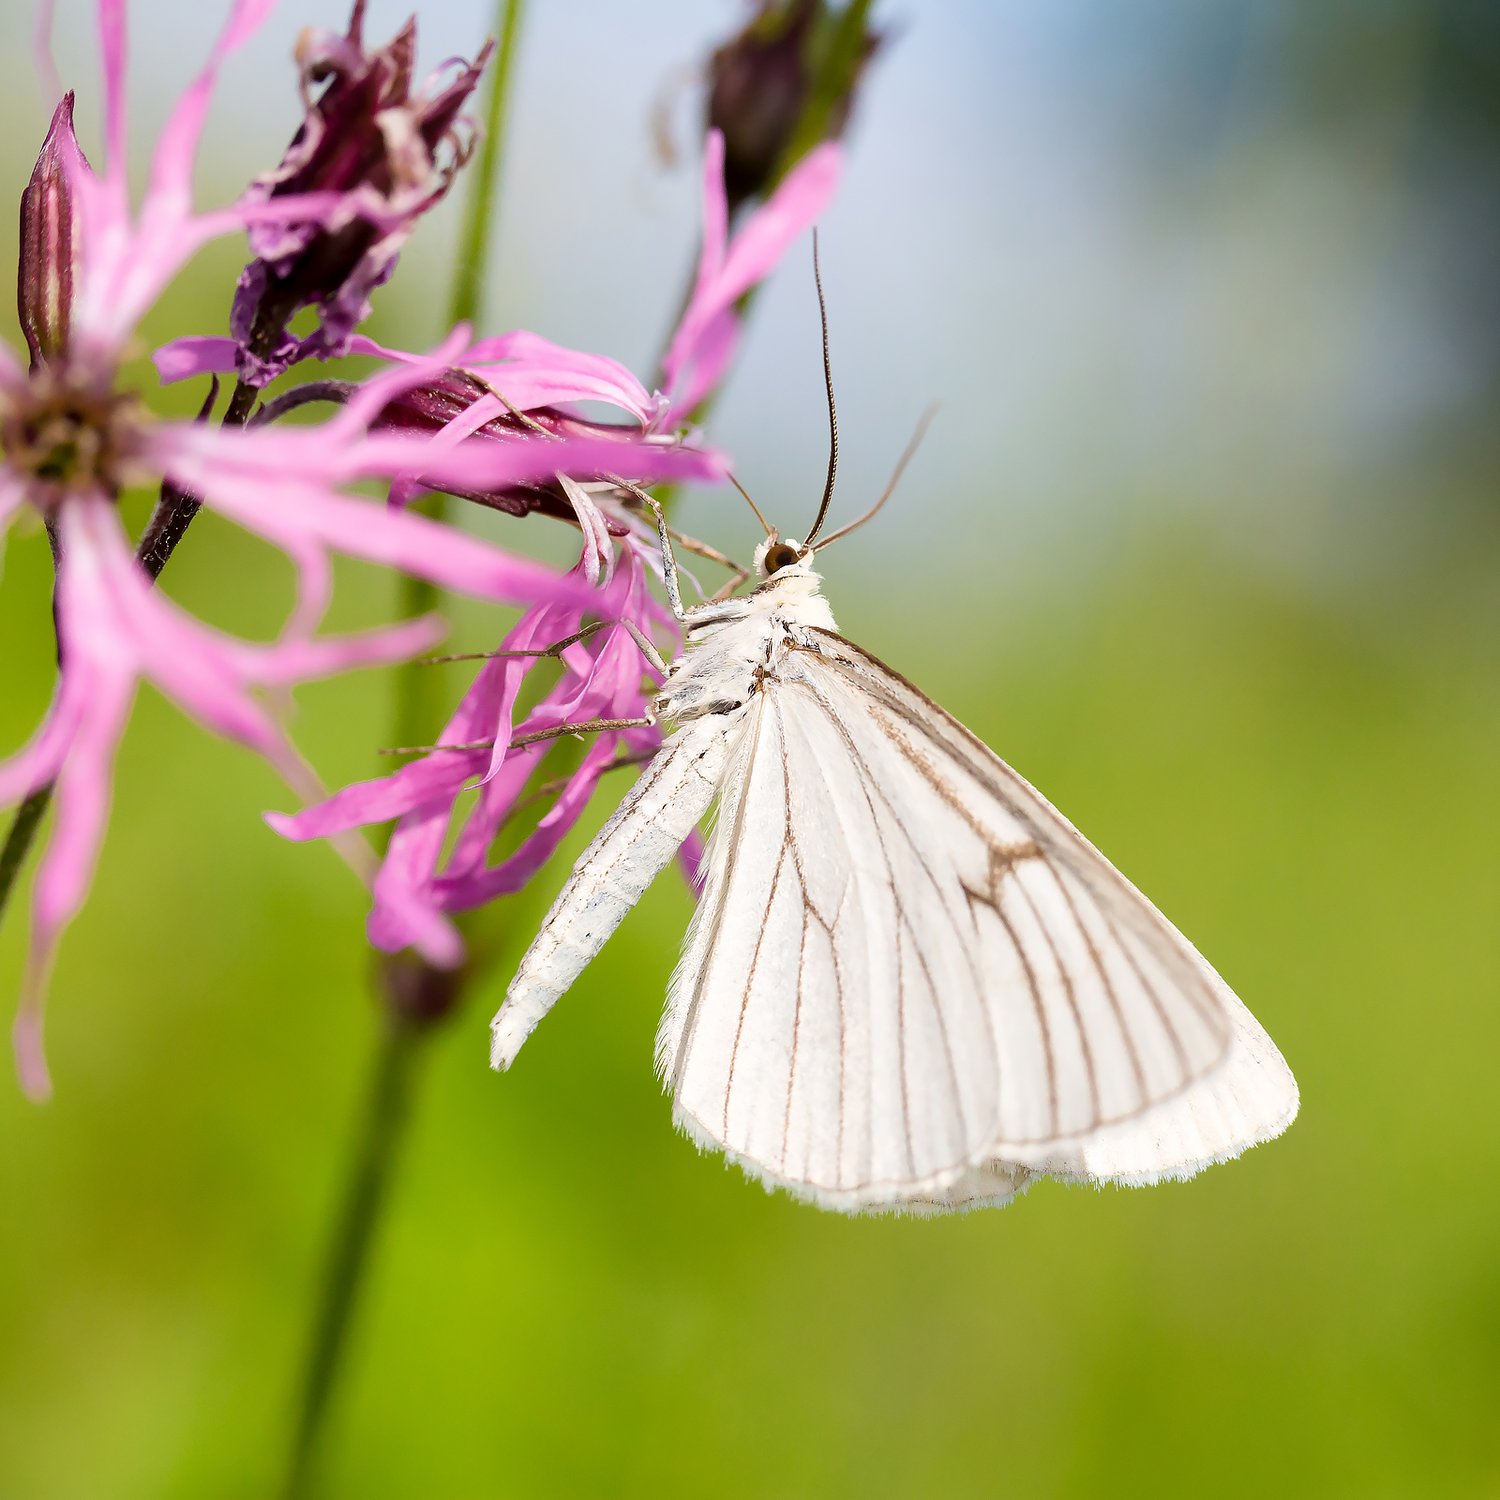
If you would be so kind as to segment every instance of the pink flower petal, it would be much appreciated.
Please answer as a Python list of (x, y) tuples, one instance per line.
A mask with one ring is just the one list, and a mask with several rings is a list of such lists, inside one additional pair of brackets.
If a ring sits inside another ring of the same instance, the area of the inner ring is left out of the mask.
[(106, 174), (122, 184), (127, 167), (125, 75), (126, 71), (126, 47), (124, 5), (123, 0), (100, 0), (98, 18), (103, 80), (106, 151)]
[(775, 268), (790, 245), (819, 219), (836, 191), (843, 167), (844, 149), (836, 142), (825, 142), (807, 154), (788, 174), (769, 199), (748, 217), (741, 231), (735, 235), (714, 285), (714, 296), (721, 306), (733, 302)]
[(18, 1013), (13, 1032), (18, 1071), (23, 1088), (36, 1101), (46, 1100), (51, 1089), (43, 1045), (43, 1016), (47, 981), (58, 936), (81, 906), (92, 880), (109, 810), (112, 760), (134, 693), (134, 681), (129, 675), (105, 672), (90, 677), (88, 714), (81, 722), (55, 784), (53, 829), (37, 872), (32, 903), (32, 932)]
[(601, 774), (615, 755), (617, 735), (600, 734), (587, 751), (579, 767), (535, 830), (514, 853), (490, 870), (458, 880), (444, 879), (438, 882), (439, 891), (453, 904), (450, 909), (469, 908), (522, 889), (552, 856), (583, 813)]
[(728, 213), (724, 174), (725, 141), (721, 130), (711, 129), (705, 141), (702, 190), (702, 236), (693, 289), (684, 321), (694, 305), (703, 302), (711, 293), (712, 285), (724, 261), (728, 239)]
[(489, 752), (452, 750), (431, 753), (388, 776), (355, 783), (322, 802), (291, 815), (275, 813), (265, 814), (267, 824), (290, 841), (303, 842), (356, 828), (391, 821), (439, 800), (450, 800), (482, 770)]
[(291, 638), (268, 647), (250, 647), (228, 638), (225, 643), (226, 651), (249, 679), (262, 686), (280, 686), (324, 678), (360, 668), (403, 662), (439, 643), (447, 631), (441, 617), (429, 616), (362, 632), (311, 639)]
[(374, 886), (374, 903), (366, 929), (371, 944), (385, 951), (397, 951), (408, 946), (416, 946), (440, 967), (455, 967), (463, 958), (463, 945), (428, 894), (427, 876), (440, 854), (447, 823), (447, 803), (439, 802), (404, 817), (395, 832)]
[[(522, 329), (477, 341), (448, 361), (452, 366), (472, 371), (494, 387), (517, 410), (528, 411), (543, 406), (587, 400), (605, 401), (622, 409), (643, 423), (654, 415), (657, 402), (628, 368), (609, 357), (571, 349)], [(364, 336), (355, 336), (349, 352), (370, 355), (403, 364), (418, 364), (426, 357), (383, 346)]]
[(59, 685), (56, 697), (35, 736), (10, 757), (0, 764), (0, 808), (8, 807), (23, 800), (55, 777), (72, 743), (82, 711), (80, 678), (65, 679)]
[[(738, 322), (731, 312), (738, 298), (772, 271), (790, 244), (819, 218), (837, 186), (843, 163), (842, 147), (827, 141), (804, 157), (763, 205), (749, 215), (740, 231), (726, 247), (723, 238), (722, 138), (711, 132), (705, 154), (705, 214), (704, 245), (694, 291), (663, 361), (663, 373), (676, 411), (690, 411), (710, 385), (693, 367), (711, 353), (720, 370), (726, 364), (737, 336)], [(732, 326), (725, 327), (726, 314), (733, 318)]]
[(192, 170), (206, 114), (221, 64), (263, 24), (274, 4), (274, 0), (234, 0), (225, 24), (199, 74), (180, 97), (158, 139), (141, 216), (143, 221), (154, 217), (184, 219), (190, 215)]
[(211, 632), (153, 590), (131, 554), (102, 548), (100, 581), (113, 617), (112, 626), (132, 643), (135, 670), (152, 678), (170, 698), (215, 732), (272, 757), (280, 751), (283, 737), (270, 717), (245, 691), (245, 684), (228, 667), (227, 652), (220, 649)]
[(687, 366), (687, 373), (675, 393), (671, 409), (673, 413), (691, 413), (722, 381), (737, 348), (741, 319), (732, 305), (710, 318), (695, 338), (691, 360)]
[(237, 344), (233, 339), (226, 337), (184, 337), (167, 343), (156, 350), (152, 358), (163, 385), (206, 374), (229, 374), (235, 372)]
[(439, 377), (450, 368), (470, 340), (467, 325), (457, 325), (436, 348), (426, 354), (403, 356), (395, 368), (377, 375), (363, 384), (357, 394), (334, 419), (335, 424), (351, 438), (363, 434), (390, 402), (407, 390)]

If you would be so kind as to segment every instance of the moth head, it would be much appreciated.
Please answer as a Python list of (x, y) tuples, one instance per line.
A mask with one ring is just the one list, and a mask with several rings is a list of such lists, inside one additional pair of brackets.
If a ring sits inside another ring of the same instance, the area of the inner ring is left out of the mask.
[(757, 576), (762, 579), (769, 579), (785, 570), (807, 561), (812, 555), (813, 549), (792, 538), (782, 538), (773, 534), (758, 546), (754, 555), (754, 566)]

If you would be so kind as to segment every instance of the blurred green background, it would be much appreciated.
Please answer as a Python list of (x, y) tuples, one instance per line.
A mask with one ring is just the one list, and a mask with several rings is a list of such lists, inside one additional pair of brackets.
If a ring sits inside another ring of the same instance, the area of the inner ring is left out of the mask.
[[(1044, 1184), (1008, 1210), (939, 1221), (849, 1221), (769, 1196), (676, 1136), (650, 1066), (653, 1030), (690, 897), (665, 877), (502, 1079), (485, 1068), (485, 1032), (509, 959), (431, 1044), (320, 1473), (328, 1497), (1015, 1495), (1500, 1495), (1492, 1422), (1500, 1379), (1500, 1139), (1493, 1078), (1500, 1049), (1500, 507), (1496, 507), (1496, 24), (1481, 4), (1140, 6), (954, 4), (910, 11), (862, 99), (846, 190), (824, 231), (849, 456), (847, 513), (874, 491), (929, 396), (948, 404), (892, 509), (826, 563), (843, 629), (921, 683), (1039, 785), (1207, 952), (1276, 1038), (1302, 1083), (1303, 1114), (1286, 1138), (1186, 1185), (1099, 1193)], [(209, 740), (146, 692), (120, 756), (114, 817), (93, 899), (65, 943), (52, 994), (56, 1101), (39, 1110), (0, 1085), (0, 1497), (264, 1497), (276, 1488), (308, 1315), (375, 1042), (359, 892), (327, 850), (281, 844), (257, 819), (287, 797), (247, 755)], [(743, 12), (668, 4), (532, 8), (523, 47), (493, 317), (649, 365), (693, 252), (694, 183), (651, 162), (649, 106)], [(715, 429), (764, 506), (793, 530), (817, 493), (821, 437), (810, 279), (794, 260), (768, 293)], [(286, 55), (298, 26), (339, 9), (286, 7), (224, 87), (203, 181), (220, 199), (276, 154), (294, 117)], [(232, 629), (269, 633), (291, 594), (281, 561), (212, 520), (200, 523), (166, 576), (170, 592)], [(0, 750), (29, 734), (51, 690), (45, 544), (13, 538), (0, 595)], [(372, 673), (302, 693), (301, 740), (331, 782), (368, 774), (389, 734), (388, 683)], [(170, 4), (135, 7), (141, 119), (158, 120), (212, 17)], [(428, 228), (379, 306), (379, 331), (414, 344), (436, 337), (452, 217)], [(221, 327), (236, 247), (217, 246), (150, 322), (151, 339)], [(19, 91), (2, 104), (4, 181), (18, 194), (43, 128), (42, 104)], [(727, 546), (753, 535), (738, 507), (689, 496), (683, 524)], [(484, 16), (462, 5), (428, 18), (427, 58), (473, 47)], [(349, 569), (335, 623), (381, 619), (391, 581)], [(0, 996), (15, 994), (25, 931), (20, 908), (0, 928)], [(507, 544), (562, 555), (567, 539), (519, 524), (487, 528)], [(506, 915), (519, 950), (561, 867)], [(7, 3), (0, 41), (19, 58), (30, 12)], [(483, 645), (499, 616), (465, 607), (459, 637)], [(87, 60), (86, 9), (74, 8), (62, 53)], [(548, 108), (565, 77), (578, 108)]]

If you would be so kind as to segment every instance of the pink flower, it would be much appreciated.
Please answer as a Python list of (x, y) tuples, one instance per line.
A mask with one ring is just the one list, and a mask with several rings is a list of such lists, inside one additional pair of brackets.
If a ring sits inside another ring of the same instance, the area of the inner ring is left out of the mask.
[(734, 239), (728, 239), (728, 206), (724, 183), (724, 138), (717, 129), (708, 133), (705, 155), (702, 243), (693, 292), (664, 357), (662, 369), (674, 414), (694, 411), (721, 380), (736, 350), (742, 320), (735, 303), (774, 268), (790, 245), (818, 219), (836, 189), (842, 169), (843, 147), (828, 141), (813, 149), (790, 171), (765, 203), (748, 214)]
[[(36, 1096), (48, 1090), (40, 1042), (43, 988), (56, 940), (87, 892), (107, 815), (113, 755), (139, 679), (146, 676), (206, 726), (263, 754), (291, 778), (297, 764), (279, 727), (250, 694), (363, 664), (401, 659), (431, 642), (432, 628), (421, 622), (350, 638), (311, 639), (329, 597), (330, 553), (339, 552), (398, 567), (484, 599), (586, 608), (595, 598), (586, 580), (561, 576), (428, 520), (352, 497), (343, 491), (355, 479), (431, 475), (436, 481), (477, 488), (543, 481), (578, 464), (585, 473), (605, 462), (632, 480), (718, 475), (714, 456), (536, 436), (506, 445), (456, 445), (439, 452), (413, 436), (368, 433), (370, 419), (406, 386), (441, 371), (467, 336), (462, 330), (431, 358), (382, 376), (321, 429), (224, 428), (148, 419), (137, 395), (116, 383), (138, 320), (193, 252), (213, 236), (253, 224), (308, 222), (335, 211), (337, 195), (297, 194), (199, 215), (191, 207), (190, 178), (198, 140), (218, 66), (256, 29), (269, 7), (265, 0), (237, 0), (208, 62), (176, 106), (156, 147), (141, 207), (132, 211), (125, 174), (124, 29), (120, 0), (100, 0), (99, 19), (104, 68), (105, 166), (96, 176), (73, 138), (70, 98), (58, 107), (23, 207), (22, 309), (34, 365), (30, 377), (0, 348), (0, 528), (27, 502), (42, 513), (59, 551), (56, 613), (62, 671), (56, 697), (35, 739), (0, 767), (0, 806), (56, 782), (56, 827), (38, 873), (29, 959), (16, 1035), (23, 1083)], [(287, 551), (299, 570), (299, 600), (287, 639), (259, 648), (225, 638), (154, 595), (117, 514), (116, 498), (127, 485), (174, 485)], [(453, 935), (436, 922), (415, 935), (437, 961), (454, 961)]]
[[(498, 835), (514, 816), (523, 790), (555, 741), (545, 739), (513, 748), (512, 741), (566, 724), (596, 719), (642, 719), (647, 711), (643, 656), (631, 627), (647, 635), (674, 622), (647, 588), (647, 573), (657, 559), (650, 535), (635, 516), (601, 510), (580, 487), (569, 482), (586, 540), (576, 573), (601, 588), (592, 610), (603, 627), (559, 652), (560, 679), (520, 725), (514, 719), (521, 685), (547, 649), (581, 632), (584, 611), (566, 602), (542, 604), (526, 614), (484, 667), (440, 737), (437, 749), (386, 777), (354, 785), (300, 814), (268, 819), (284, 836), (305, 841), (396, 818), (397, 825), (378, 878), (368, 934), (375, 945), (392, 952), (414, 944), (433, 926), (434, 913), (466, 910), (520, 889), (543, 866), (585, 809), (596, 782), (619, 756), (645, 757), (660, 743), (659, 729), (647, 723), (599, 733), (556, 800), (513, 854), (492, 868), (486, 862)], [(462, 819), (446, 862), (442, 858), (458, 796), (475, 787), (478, 799)]]
[[(842, 172), (843, 150), (837, 143), (821, 144), (799, 162), (765, 203), (746, 215), (741, 231), (729, 239), (722, 135), (713, 130), (705, 143), (701, 252), (691, 296), (662, 362), (665, 391), (651, 391), (625, 366), (607, 356), (569, 349), (525, 329), (480, 339), (458, 354), (437, 379), (412, 379), (376, 418), (376, 425), (393, 431), (434, 434), (443, 452), (472, 437), (499, 447), (536, 434), (515, 420), (517, 411), (554, 436), (591, 437), (634, 447), (644, 440), (663, 453), (673, 446), (672, 438), (722, 379), (737, 347), (741, 321), (738, 300), (774, 269), (791, 244), (817, 220), (830, 201)], [(166, 381), (235, 370), (238, 345), (230, 338), (191, 338), (165, 345), (156, 355), (157, 370)], [(541, 508), (561, 517), (570, 514), (568, 502), (555, 484), (525, 489), (458, 487), (423, 471), (423, 483), (518, 514)], [(410, 369), (424, 358), (354, 337), (349, 352), (374, 355)], [(611, 424), (589, 420), (575, 409), (579, 402), (600, 402), (619, 409), (626, 421)], [(398, 500), (414, 487), (397, 485)], [(570, 472), (583, 477), (583, 466), (571, 466)], [(596, 473), (611, 472), (607, 462)]]
[[(587, 537), (578, 572), (603, 571), (606, 593), (595, 609), (609, 628), (563, 652), (561, 678), (522, 726), (513, 723), (517, 693), (538, 658), (503, 654), (488, 662), (439, 739), (439, 748), (387, 777), (353, 786), (299, 815), (271, 819), (288, 838), (308, 839), (396, 818), (397, 825), (376, 885), (369, 931), (373, 943), (392, 952), (415, 942), (434, 914), (469, 909), (519, 889), (536, 874), (581, 815), (601, 775), (621, 754), (646, 754), (660, 742), (655, 725), (600, 733), (553, 803), (513, 854), (491, 867), (489, 853), (552, 742), (511, 745), (534, 731), (587, 720), (644, 717), (643, 656), (626, 623), (646, 634), (676, 624), (645, 587), (656, 558), (654, 534), (620, 505), (604, 512), (577, 484), (566, 481), (469, 495), (513, 512), (570, 509)], [(827, 144), (806, 157), (728, 243), (722, 139), (712, 132), (706, 149), (703, 246), (692, 295), (663, 363), (668, 394), (652, 393), (625, 367), (604, 356), (565, 349), (524, 330), (478, 341), (436, 382), (413, 382), (379, 417), (388, 426), (436, 433), (435, 452), (481, 438), (498, 451), (531, 437), (514, 415), (516, 411), (555, 436), (587, 434), (622, 447), (659, 442), (698, 406), (722, 377), (739, 338), (738, 298), (772, 270), (788, 247), (822, 212), (838, 181), (842, 150)], [(500, 652), (538, 651), (577, 632), (583, 616), (573, 604), (538, 605), (505, 639)], [(606, 401), (630, 420), (614, 427), (586, 421), (574, 408), (581, 401)], [(458, 796), (478, 786), (478, 803), (464, 816), (446, 862), (442, 859)], [(356, 339), (354, 348), (407, 365), (413, 357)]]

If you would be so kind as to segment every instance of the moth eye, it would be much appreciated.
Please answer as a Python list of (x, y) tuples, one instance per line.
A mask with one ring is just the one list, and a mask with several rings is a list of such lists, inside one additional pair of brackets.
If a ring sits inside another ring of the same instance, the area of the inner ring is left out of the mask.
[(800, 559), (797, 550), (785, 543), (777, 543), (768, 550), (765, 559), (765, 565), (768, 576), (796, 563)]

